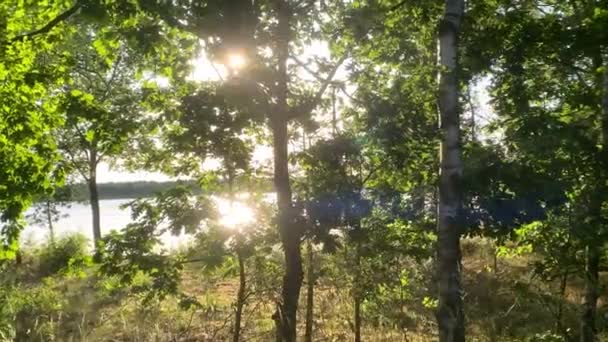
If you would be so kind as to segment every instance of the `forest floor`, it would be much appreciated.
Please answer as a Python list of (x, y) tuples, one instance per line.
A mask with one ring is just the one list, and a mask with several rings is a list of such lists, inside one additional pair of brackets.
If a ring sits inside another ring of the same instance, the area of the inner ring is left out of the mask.
[[(235, 278), (221, 279), (200, 275), (200, 268), (193, 264), (185, 268), (181, 285), (183, 292), (196, 298), (201, 305), (186, 310), (181, 308), (175, 298), (169, 297), (162, 301), (153, 300), (145, 303), (137, 296), (128, 296), (117, 290), (113, 279), (99, 279), (92, 271), (78, 277), (45, 277), (41, 285), (22, 285), (18, 295), (31, 302), (16, 314), (17, 340), (30, 341), (230, 341), (233, 318), (233, 303), (236, 296), (238, 282)], [(561, 301), (560, 281), (546, 282), (536, 278), (531, 271), (533, 256), (498, 258), (494, 269), (494, 248), (484, 240), (475, 239), (463, 241), (464, 283), (468, 341), (565, 341), (564, 334), (576, 338), (578, 312), (582, 293), (582, 283), (579, 277), (572, 276), (568, 282)], [(363, 341), (434, 341), (436, 328), (432, 305), (424, 304), (423, 297), (429, 294), (428, 286), (414, 280), (406, 285), (410, 290), (397, 307), (376, 307), (363, 305)], [(314, 341), (346, 341), (352, 339), (352, 303), (349, 290), (336, 286), (332, 282), (320, 279), (316, 287)], [(244, 310), (242, 341), (273, 341), (273, 322), (271, 318), (274, 308), (273, 297), (277, 294), (271, 292), (252, 297)], [(603, 327), (602, 340), (608, 340), (606, 297), (604, 292), (600, 301), (598, 327)], [(305, 289), (304, 285), (299, 314), (302, 332), (305, 313)], [(561, 314), (561, 324), (556, 323)], [(608, 278), (604, 275), (604, 285)]]

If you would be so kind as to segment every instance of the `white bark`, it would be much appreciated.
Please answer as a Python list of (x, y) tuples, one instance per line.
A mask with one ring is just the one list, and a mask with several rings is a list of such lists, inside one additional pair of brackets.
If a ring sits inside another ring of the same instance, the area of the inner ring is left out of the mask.
[(440, 173), (438, 219), (438, 241), (437, 245), (439, 304), (437, 314), (437, 318), (439, 329), (439, 340), (443, 342), (464, 341), (464, 314), (462, 306), (460, 272), (460, 247), (459, 243), (461, 231), (462, 196), (460, 186), (463, 168), (461, 156), (461, 148), (459, 106), (458, 57), (458, 39), (464, 8), (464, 0), (446, 0), (444, 17), (440, 25), (439, 48), (439, 107), (441, 136), (440, 153)]

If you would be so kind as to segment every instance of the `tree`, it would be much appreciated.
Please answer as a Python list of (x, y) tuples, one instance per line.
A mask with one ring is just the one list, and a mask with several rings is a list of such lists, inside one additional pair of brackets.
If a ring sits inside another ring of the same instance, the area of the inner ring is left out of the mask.
[(362, 259), (367, 256), (362, 254), (362, 246), (366, 241), (366, 235), (362, 221), (370, 212), (370, 203), (363, 195), (363, 190), (366, 182), (372, 174), (365, 162), (359, 147), (351, 137), (342, 135), (329, 140), (321, 140), (317, 142), (300, 156), (303, 167), (306, 172), (306, 186), (309, 192), (306, 196), (305, 205), (310, 227), (309, 240), (314, 238), (323, 244), (327, 250), (334, 250), (337, 238), (330, 233), (331, 229), (340, 229), (348, 244), (352, 245), (353, 251), (351, 256), (355, 263), (348, 269), (352, 270), (353, 283), (351, 289), (354, 306), (353, 319), (353, 329), (355, 341), (361, 341), (361, 329), (362, 323), (360, 307), (363, 299), (361, 267)]
[(141, 105), (141, 92), (135, 80), (136, 69), (134, 52), (116, 42), (112, 50), (108, 50), (103, 41), (95, 38), (91, 28), (84, 26), (80, 35), (71, 42), (70, 46), (84, 46), (88, 48), (74, 49), (75, 53), (62, 55), (72, 63), (71, 74), (71, 83), (66, 88), (66, 99), (63, 105), (66, 117), (65, 124), (56, 134), (59, 146), (69, 167), (86, 181), (89, 191), (89, 198), (92, 214), (92, 226), (95, 246), (101, 239), (101, 220), (97, 182), (97, 167), (102, 162), (110, 162), (122, 154), (129, 140), (135, 135), (143, 116)]
[(61, 214), (61, 208), (68, 208), (72, 205), (69, 202), (73, 200), (71, 192), (69, 187), (62, 187), (56, 189), (52, 196), (48, 196), (48, 195), (41, 198), (37, 198), (37, 202), (34, 206), (34, 212), (27, 216), (28, 221), (33, 224), (47, 227), (49, 231), (49, 242), (52, 247), (55, 243), (55, 234), (54, 225), (62, 218), (66, 216), (65, 214)]
[[(274, 182), (277, 193), (278, 219), (286, 261), (286, 270), (282, 297), (276, 316), (278, 330), (284, 340), (291, 341), (295, 339), (297, 306), (302, 279), (300, 244), (302, 230), (295, 221), (288, 170), (288, 125), (296, 118), (307, 118), (319, 103), (327, 87), (345, 56), (335, 62), (324, 60), (318, 61), (318, 68), (325, 76), (321, 82), (299, 82), (296, 71), (298, 67), (288, 63), (295, 49), (301, 49), (304, 42), (308, 42), (322, 32), (318, 27), (330, 19), (319, 15), (323, 10), (316, 3), (305, 4), (288, 1), (230, 2), (213, 0), (200, 7), (197, 1), (187, 1), (176, 4), (164, 2), (147, 2), (138, 6), (122, 1), (99, 7), (100, 12), (117, 26), (133, 33), (133, 40), (142, 45), (146, 53), (156, 50), (162, 45), (159, 41), (172, 42), (187, 40), (175, 31), (203, 40), (209, 58), (225, 61), (230, 55), (239, 54), (247, 61), (247, 66), (234, 77), (229, 77), (226, 81), (235, 85), (241, 98), (249, 98), (248, 106), (265, 115), (273, 136), (274, 160)], [(171, 55), (166, 45), (160, 56)], [(183, 71), (181, 67), (169, 68), (176, 73)]]
[[(192, 94), (184, 96), (181, 100), (181, 105), (175, 116), (168, 115), (179, 123), (169, 131), (167, 144), (173, 152), (190, 154), (199, 162), (187, 169), (188, 173), (200, 178), (202, 187), (210, 187), (203, 182), (208, 171), (203, 168), (204, 161), (208, 158), (220, 158), (223, 170), (219, 172), (227, 187), (226, 195), (229, 207), (233, 208), (238, 190), (235, 185), (238, 179), (245, 178), (250, 171), (251, 141), (244, 133), (252, 124), (253, 118), (230, 102), (230, 91), (220, 85), (207, 84), (199, 88)], [(228, 227), (216, 226), (209, 227), (207, 232), (198, 233), (203, 249), (210, 245), (215, 247), (209, 249), (214, 259), (235, 258), (238, 269), (239, 284), (235, 304), (233, 341), (237, 342), (241, 340), (241, 334), (243, 311), (249, 296), (248, 279), (246, 269), (247, 259), (254, 253), (256, 248), (262, 248), (262, 240), (259, 235), (265, 226), (262, 222), (263, 217), (258, 217), (258, 223), (238, 222)], [(227, 215), (238, 215), (235, 211)], [(172, 161), (173, 157), (169, 154), (168, 159)]]
[[(231, 54), (240, 53), (247, 62), (247, 66), (231, 77), (227, 78), (226, 83), (237, 89), (240, 96), (250, 98), (245, 105), (250, 108), (252, 113), (261, 113), (265, 116), (272, 135), (272, 145), (274, 153), (274, 183), (277, 194), (277, 222), (285, 257), (285, 273), (282, 296), (275, 317), (277, 324), (277, 332), (282, 340), (293, 341), (296, 337), (296, 318), (300, 288), (302, 284), (302, 264), (300, 247), (303, 230), (298, 224), (293, 206), (288, 160), (289, 124), (296, 119), (308, 118), (317, 106), (345, 56), (335, 62), (324, 60), (318, 62), (319, 68), (326, 66), (325, 76), (321, 82), (302, 82), (297, 75), (297, 67), (288, 61), (295, 53), (294, 49), (298, 48), (317, 33), (313, 23), (320, 10), (316, 4), (304, 5), (288, 1), (256, 2), (255, 6), (247, 1), (230, 4), (214, 1), (209, 4), (214, 7), (216, 12), (204, 13), (193, 12), (195, 16), (184, 18), (187, 25), (176, 25), (195, 33), (207, 43), (205, 47), (210, 57), (225, 61)], [(202, 22), (223, 15), (228, 19), (202, 32), (194, 28)], [(272, 49), (269, 54), (263, 51), (268, 48)]]
[[(271, 226), (272, 211), (267, 210), (271, 208), (262, 199), (260, 194), (249, 193), (250, 198), (236, 202), (229, 198), (225, 204), (231, 212), (225, 213), (232, 216), (209, 225), (196, 235), (196, 242), (189, 255), (188, 262), (198, 262), (202, 265), (203, 271), (206, 275), (220, 274), (222, 280), (231, 277), (238, 277), (238, 285), (234, 302), (234, 309), (229, 316), (234, 316), (232, 330), (232, 340), (236, 342), (245, 339), (244, 323), (246, 306), (253, 301), (255, 296), (262, 295), (265, 290), (263, 282), (259, 279), (264, 279), (265, 267), (259, 264), (258, 260), (268, 255), (271, 251), (272, 246), (276, 241), (276, 235)], [(244, 208), (251, 208), (254, 214), (255, 222), (239, 219), (237, 210), (244, 210)], [(267, 259), (261, 263), (270, 263)]]
[(464, 1), (458, 0), (445, 0), (445, 15), (439, 27), (439, 62), (441, 66), (439, 90), (439, 107), (441, 134), (441, 150), (439, 182), (438, 223), (437, 233), (438, 237), (437, 249), (439, 302), (437, 314), (437, 319), (439, 326), (439, 341), (465, 341), (464, 320), (464, 311), (462, 306), (461, 269), (461, 255), (459, 242), (462, 231), (462, 190), (459, 183), (462, 176), (462, 151), (460, 133), (458, 61), (458, 40), (464, 8)]
[[(163, 299), (170, 295), (177, 296), (180, 301), (180, 305), (187, 308), (196, 304), (196, 300), (183, 293), (179, 288), (179, 281), (184, 262), (181, 255), (172, 255), (159, 248), (161, 234), (168, 232), (175, 235), (186, 233), (194, 234), (208, 222), (212, 221), (217, 217), (213, 206), (206, 196), (193, 196), (187, 188), (178, 186), (149, 199), (139, 199), (128, 203), (132, 211), (132, 221), (119, 232), (114, 230), (101, 239), (96, 252), (96, 257), (99, 261), (101, 274), (118, 277), (120, 285), (130, 289), (132, 293), (142, 294), (144, 303), (156, 298)], [(134, 279), (138, 276), (145, 275), (146, 281), (142, 284), (133, 285)]]
[[(585, 251), (585, 274), (586, 292), (581, 319), (580, 337), (582, 341), (594, 341), (596, 333), (595, 321), (599, 280), (598, 272), (601, 261), (601, 252), (606, 240), (603, 206), (606, 200), (604, 186), (604, 142), (605, 119), (602, 109), (603, 98), (602, 50), (605, 45), (605, 6), (591, 2), (550, 2), (545, 8), (535, 1), (526, 1), (516, 5), (507, 5), (498, 11), (504, 13), (495, 20), (484, 20), (490, 30), (477, 30), (476, 40), (491, 41), (481, 32), (501, 32), (509, 37), (510, 49), (488, 43), (480, 65), (493, 65), (495, 94), (494, 101), (498, 116), (495, 126), (500, 127), (511, 153), (524, 163), (529, 165), (544, 178), (556, 181), (567, 199), (560, 215), (565, 220), (564, 212), (585, 224), (569, 227), (573, 245)], [(573, 45), (568, 49), (563, 48), (565, 43)]]
[(0, 260), (12, 258), (18, 247), (18, 238), (22, 223), (22, 213), (31, 204), (33, 196), (52, 195), (53, 188), (62, 180), (63, 170), (57, 167), (60, 156), (57, 152), (55, 140), (47, 133), (62, 125), (62, 120), (58, 107), (59, 100), (58, 91), (64, 84), (64, 74), (61, 70), (67, 66), (60, 62), (49, 62), (45, 57), (51, 50), (61, 50), (61, 42), (72, 34), (73, 29), (62, 24), (62, 20), (53, 19), (64, 11), (64, 3), (54, 3), (47, 6), (36, 4), (26, 4), (16, 1), (3, 1), (0, 5), (0, 94), (0, 162), (2, 166), (0, 173), (0, 208), (2, 224), (0, 255)]

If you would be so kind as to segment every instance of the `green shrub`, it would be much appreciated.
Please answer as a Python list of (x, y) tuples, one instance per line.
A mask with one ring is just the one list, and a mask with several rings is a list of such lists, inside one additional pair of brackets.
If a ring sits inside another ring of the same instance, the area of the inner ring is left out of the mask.
[(0, 311), (0, 339), (3, 341), (15, 340), (16, 341), (51, 341), (56, 340), (56, 333), (59, 322), (61, 319), (61, 312), (63, 305), (62, 294), (53, 288), (51, 281), (47, 280), (44, 284), (30, 288), (15, 288), (8, 286), (4, 286), (0, 288), (0, 301), (4, 303)]
[(48, 243), (41, 248), (38, 253), (38, 272), (40, 276), (48, 276), (60, 273), (69, 275), (72, 274), (81, 274), (86, 267), (92, 263), (92, 259), (89, 253), (88, 248), (89, 240), (83, 235), (79, 233), (65, 236), (59, 239), (54, 243)]

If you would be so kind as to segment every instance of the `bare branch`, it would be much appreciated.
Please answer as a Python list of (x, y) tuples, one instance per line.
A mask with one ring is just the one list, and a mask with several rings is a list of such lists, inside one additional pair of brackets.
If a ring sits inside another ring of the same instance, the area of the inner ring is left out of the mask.
[(321, 101), (324, 94), (330, 84), (333, 80), (338, 70), (348, 57), (348, 54), (344, 54), (336, 64), (329, 74), (327, 78), (322, 81), (321, 85), (310, 103), (304, 108), (297, 111), (299, 112), (292, 112), (288, 120), (294, 119), (298, 117), (307, 115), (315, 109)]
[(122, 61), (122, 48), (112, 66), (112, 69), (110, 73), (110, 78), (108, 79), (104, 77), (105, 78), (102, 78), (105, 86), (105, 90), (104, 94), (100, 99), (102, 102), (106, 100), (110, 94), (112, 90), (113, 85), (116, 79), (118, 72), (120, 68), (120, 64)]
[(221, 74), (219, 70), (213, 61), (210, 61), (210, 64), (213, 69), (218, 77), (220, 81), (224, 82), (224, 79)]
[(320, 76), (318, 72), (313, 71), (307, 64), (295, 56), (290, 56), (290, 58), (294, 61), (307, 72), (312, 76), (316, 78), (318, 81), (323, 82), (326, 80)]
[(366, 184), (376, 172), (377, 171), (380, 169), (380, 166), (378, 166), (370, 170), (366, 177), (362, 180), (361, 185), (362, 187), (366, 185)]
[(350, 100), (354, 103), (361, 105), (363, 104), (363, 102), (354, 97), (346, 91), (344, 84), (340, 84), (339, 86), (338, 84), (338, 89)]
[(77, 160), (72, 151), (70, 148), (62, 148), (62, 150), (66, 153), (68, 158), (72, 165), (80, 174), (87, 183), (89, 179), (87, 172), (80, 167), (81, 163), (77, 161)]

